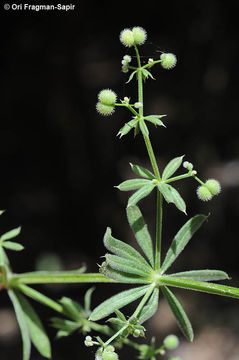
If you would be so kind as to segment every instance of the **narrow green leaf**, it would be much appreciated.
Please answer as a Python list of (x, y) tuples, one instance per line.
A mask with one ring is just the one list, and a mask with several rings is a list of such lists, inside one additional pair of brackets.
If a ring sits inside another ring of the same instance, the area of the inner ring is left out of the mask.
[(17, 297), (20, 303), (25, 316), (25, 317), (29, 331), (32, 342), (41, 355), (47, 358), (51, 358), (51, 347), (49, 339), (44, 328), (40, 319), (35, 311), (31, 305), (25, 297), (19, 293), (17, 293)]
[(59, 301), (59, 303), (63, 305), (64, 309), (64, 313), (68, 315), (72, 320), (76, 321), (80, 320), (81, 316), (80, 313), (83, 310), (81, 306), (70, 298), (66, 297), (62, 297)]
[(192, 280), (184, 278), (179, 278), (171, 276), (163, 276), (160, 280), (161, 283), (170, 286), (192, 290), (218, 295), (230, 297), (239, 299), (239, 288), (232, 287), (224, 285), (204, 282)]
[(130, 197), (128, 201), (128, 205), (126, 206), (133, 206), (137, 204), (140, 200), (144, 198), (151, 193), (154, 188), (156, 185), (153, 183), (151, 182), (143, 186), (138, 190)]
[(174, 174), (181, 165), (183, 160), (184, 154), (183, 156), (177, 157), (173, 159), (168, 163), (163, 172), (162, 176), (162, 180), (166, 180), (167, 179)]
[(169, 305), (175, 317), (182, 332), (188, 340), (192, 342), (194, 337), (193, 330), (190, 322), (185, 312), (180, 303), (175, 296), (167, 287), (163, 286), (162, 289), (163, 294), (168, 302)]
[(145, 116), (144, 119), (152, 123), (156, 126), (161, 126), (165, 127), (164, 123), (163, 123), (161, 119), (160, 121), (160, 118), (165, 116), (167, 115), (148, 115), (150, 116)]
[(178, 209), (186, 214), (186, 205), (184, 201), (181, 196), (175, 188), (168, 184), (162, 182), (158, 184), (158, 188), (159, 190), (162, 194), (165, 200), (169, 203), (173, 203)]
[(54, 317), (50, 319), (51, 321), (51, 326), (57, 329), (60, 329), (57, 333), (56, 337), (57, 339), (71, 335), (72, 333), (81, 327), (81, 324), (76, 322), (65, 319)]
[(129, 191), (138, 189), (145, 185), (147, 185), (151, 183), (151, 181), (146, 179), (142, 179), (138, 178), (140, 179), (133, 179), (127, 180), (123, 182), (117, 186), (116, 186), (119, 190), (124, 191)]
[(118, 318), (111, 318), (109, 319), (105, 322), (110, 322), (111, 324), (116, 325), (122, 327), (125, 325), (125, 322), (121, 320)]
[(131, 129), (132, 130), (135, 127), (138, 121), (137, 117), (136, 119), (133, 119), (124, 125), (119, 131), (117, 135), (121, 137), (120, 138), (125, 135), (129, 133)]
[(206, 219), (207, 217), (203, 215), (200, 214), (193, 217), (185, 223), (175, 236), (169, 249), (167, 253), (161, 268), (161, 273), (163, 274), (171, 265), (176, 259), (178, 256), (183, 250), (193, 235), (200, 227)]
[(138, 165), (134, 165), (130, 163), (130, 165), (132, 169), (136, 174), (140, 176), (151, 180), (155, 179), (155, 175), (151, 172), (143, 167)]
[(140, 276), (132, 274), (129, 274), (122, 271), (118, 271), (113, 269), (108, 265), (104, 265), (102, 269), (101, 270), (102, 274), (113, 280), (110, 281), (114, 281), (118, 283), (131, 284), (148, 284), (150, 281)]
[(19, 228), (16, 228), (5, 233), (0, 237), (1, 241), (3, 241), (11, 239), (19, 235), (21, 230), (21, 227), (17, 227)]
[(95, 289), (95, 287), (92, 287), (88, 289), (85, 294), (84, 299), (84, 309), (86, 312), (90, 312), (91, 304), (91, 300), (92, 294)]
[(7, 210), (0, 210), (0, 215), (1, 215)]
[(3, 242), (2, 246), (5, 248), (16, 251), (20, 251), (24, 249), (24, 245), (23, 247), (21, 244), (14, 242), (10, 241), (7, 241)]
[(134, 136), (135, 137), (139, 134), (140, 130), (139, 121), (138, 121), (135, 127)]
[(4, 266), (6, 258), (6, 256), (3, 248), (1, 244), (0, 247), (0, 266)]
[(154, 266), (154, 254), (153, 243), (146, 224), (144, 220), (143, 216), (140, 210), (137, 206), (129, 206), (127, 209), (127, 215), (128, 221), (133, 231), (139, 245), (148, 259), (151, 265)]
[(105, 254), (107, 264), (113, 269), (118, 271), (122, 271), (126, 273), (137, 275), (146, 278), (151, 274), (152, 270), (146, 266), (144, 264), (133, 258), (131, 259), (122, 258), (118, 256), (109, 254)]
[(116, 310), (115, 313), (119, 319), (125, 322), (127, 321), (124, 315), (120, 310)]
[(228, 274), (223, 271), (219, 270), (211, 270), (205, 269), (207, 270), (194, 270), (182, 272), (180, 272), (168, 275), (171, 276), (176, 277), (183, 278), (200, 281), (213, 281), (229, 279), (229, 278)]
[(131, 260), (132, 258), (135, 259), (141, 263), (145, 266), (147, 266), (149, 270), (151, 269), (148, 263), (142, 255), (136, 250), (131, 246), (126, 243), (123, 242), (114, 238), (111, 234), (111, 229), (108, 227), (104, 236), (104, 240), (103, 241), (106, 248), (113, 253), (123, 258), (125, 258)]
[(132, 72), (129, 77), (128, 82), (127, 80), (126, 84), (130, 82), (133, 78), (134, 76), (137, 72), (137, 70), (136, 70)]
[(147, 77), (149, 77), (154, 80), (155, 80), (155, 79), (151, 73), (152, 72), (147, 71), (149, 70), (144, 69), (140, 70), (142, 71), (143, 79), (145, 80), (149, 78)]
[(143, 308), (140, 313), (139, 320), (138, 318), (139, 324), (141, 324), (146, 321), (154, 315), (158, 308), (159, 296), (159, 289), (157, 288), (155, 288), (148, 302)]
[(140, 129), (142, 133), (145, 137), (148, 137), (149, 136), (149, 132), (147, 126), (143, 120), (140, 120), (139, 123)]
[(28, 360), (30, 359), (31, 347), (31, 343), (29, 331), (26, 318), (18, 298), (14, 290), (8, 290), (8, 294), (10, 298), (13, 305), (18, 323), (21, 333), (22, 340), (23, 346), (23, 360)]
[(124, 291), (121, 292), (108, 299), (96, 307), (91, 314), (89, 320), (96, 321), (102, 319), (107, 316), (114, 312), (114, 311), (119, 309), (136, 300), (141, 297), (146, 293), (150, 286), (146, 285), (144, 286), (138, 287)]

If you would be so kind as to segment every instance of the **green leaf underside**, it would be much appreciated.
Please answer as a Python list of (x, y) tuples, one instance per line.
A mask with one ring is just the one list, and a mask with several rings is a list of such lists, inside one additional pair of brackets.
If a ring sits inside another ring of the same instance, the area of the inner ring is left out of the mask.
[(159, 289), (157, 288), (155, 288), (148, 302), (143, 308), (140, 313), (139, 319), (138, 320), (140, 324), (141, 324), (146, 321), (154, 315), (158, 308), (159, 294)]
[(1, 241), (3, 241), (11, 239), (19, 235), (21, 230), (21, 227), (17, 227), (19, 228), (16, 228), (5, 233), (0, 237)]
[(24, 245), (23, 247), (21, 244), (14, 242), (10, 241), (7, 241), (3, 242), (2, 246), (7, 249), (16, 251), (20, 251), (24, 249)]
[(158, 188), (159, 190), (162, 194), (165, 200), (169, 203), (174, 203), (177, 208), (181, 211), (185, 213), (186, 213), (186, 205), (184, 201), (179, 193), (175, 188), (168, 184), (162, 182), (158, 184)]
[(138, 119), (133, 119), (127, 123), (119, 130), (118, 135), (121, 137), (129, 133), (129, 131), (133, 129), (136, 125), (138, 121)]
[(153, 268), (154, 266), (154, 254), (153, 243), (146, 224), (145, 223), (143, 216), (140, 210), (137, 206), (130, 206), (126, 209), (127, 211), (127, 216), (129, 224), (133, 231), (137, 241), (139, 245), (148, 259)]
[(150, 281), (137, 275), (130, 274), (112, 269), (109, 265), (108, 265), (104, 267), (103, 274), (113, 280), (114, 280), (118, 283), (123, 283), (128, 284), (126, 283), (133, 284), (145, 284), (150, 283)]
[(163, 294), (165, 297), (175, 317), (182, 332), (189, 341), (193, 341), (194, 336), (192, 327), (190, 322), (185, 312), (180, 303), (173, 293), (165, 286), (163, 286), (162, 289)]
[(160, 118), (165, 116), (167, 115), (148, 115), (150, 116), (145, 116), (144, 119), (152, 123), (156, 126), (161, 126), (165, 127), (164, 123), (160, 120)]
[(130, 165), (132, 169), (136, 174), (140, 176), (151, 180), (155, 179), (155, 175), (153, 173), (141, 166), (132, 164), (130, 162)]
[(130, 274), (141, 276), (145, 278), (148, 278), (152, 271), (148, 266), (144, 266), (144, 264), (135, 259), (128, 259), (117, 256), (116, 255), (106, 254), (106, 261), (112, 269)]
[(140, 200), (144, 198), (151, 193), (154, 188), (156, 185), (151, 182), (150, 183), (143, 186), (138, 190), (129, 198), (128, 202), (128, 206), (132, 206), (137, 204)]
[(143, 120), (140, 120), (139, 123), (140, 129), (143, 135), (147, 137), (149, 136), (149, 131), (147, 127), (147, 126)]
[(213, 281), (229, 279), (229, 278), (228, 274), (223, 271), (219, 270), (211, 270), (208, 269), (204, 270), (194, 270), (182, 272), (171, 274), (168, 276), (183, 278), (200, 281)]
[(160, 280), (161, 283), (165, 285), (170, 286), (192, 290), (209, 293), (210, 294), (220, 295), (239, 299), (239, 288), (232, 287), (224, 285), (204, 282), (192, 280), (184, 278), (179, 278), (171, 276), (163, 276)]
[(23, 360), (28, 360), (30, 359), (31, 347), (31, 343), (29, 331), (27, 324), (27, 323), (23, 310), (16, 294), (14, 290), (8, 290), (8, 294), (10, 298), (13, 305), (18, 323), (21, 333), (22, 340), (23, 346)]
[(166, 180), (172, 176), (177, 170), (180, 166), (181, 166), (184, 155), (183, 156), (177, 157), (171, 160), (167, 165), (164, 170), (162, 174), (162, 180)]
[(163, 263), (161, 269), (161, 273), (163, 274), (171, 265), (176, 259), (178, 256), (183, 250), (193, 235), (200, 227), (206, 219), (207, 217), (204, 215), (199, 214), (193, 217), (185, 223), (175, 236), (169, 249), (166, 255)]
[(146, 293), (149, 288), (149, 285), (139, 287), (135, 288), (121, 292), (108, 299), (95, 308), (91, 314), (89, 320), (96, 321), (104, 318), (114, 312), (114, 311), (119, 309), (136, 300), (141, 297)]
[(122, 191), (129, 191), (138, 189), (145, 185), (147, 185), (151, 183), (151, 181), (146, 179), (129, 179), (131, 180), (127, 180), (118, 185), (117, 188)]
[(111, 234), (111, 229), (107, 227), (106, 234), (105, 232), (103, 243), (104, 241), (104, 246), (110, 251), (115, 254), (123, 258), (130, 259), (128, 260), (134, 259), (138, 261), (144, 265), (145, 266), (147, 266), (149, 270), (151, 269), (148, 263), (142, 255), (136, 250), (131, 246), (126, 243), (123, 242), (114, 238)]
[(47, 358), (51, 358), (51, 347), (49, 339), (47, 335), (40, 319), (35, 311), (28, 301), (24, 296), (17, 292), (17, 296), (23, 310), (29, 331), (31, 339), (32, 342), (41, 355)]

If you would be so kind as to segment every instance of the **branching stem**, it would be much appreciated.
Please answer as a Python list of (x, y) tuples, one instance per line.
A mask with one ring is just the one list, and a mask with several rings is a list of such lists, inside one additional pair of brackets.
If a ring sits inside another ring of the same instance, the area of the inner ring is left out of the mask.
[[(162, 206), (163, 204), (163, 200), (162, 195), (158, 189), (157, 192), (157, 201), (156, 224), (156, 233), (155, 256), (155, 270), (158, 270), (160, 267), (161, 252), (162, 232), (162, 218), (163, 210)], [(161, 179), (160, 173), (151, 143), (150, 138), (144, 135), (144, 139), (145, 143), (151, 163), (156, 178), (160, 181)], [(140, 58), (137, 46), (135, 44), (135, 49), (137, 58), (138, 66), (137, 78), (138, 82), (138, 101), (143, 104), (143, 85), (142, 70)], [(143, 117), (143, 106), (139, 110), (140, 117)]]

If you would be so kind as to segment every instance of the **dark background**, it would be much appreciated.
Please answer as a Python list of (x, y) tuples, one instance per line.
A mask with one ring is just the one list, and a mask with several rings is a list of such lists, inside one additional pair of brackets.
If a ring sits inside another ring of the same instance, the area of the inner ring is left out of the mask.
[[(24, 252), (8, 254), (15, 272), (23, 272), (41, 268), (42, 260), (50, 256), (50, 266), (65, 269), (74, 269), (86, 263), (88, 271), (99, 271), (96, 263), (101, 263), (105, 250), (101, 242), (106, 226), (111, 226), (115, 237), (133, 243), (133, 238), (126, 221), (125, 210), (128, 194), (119, 192), (113, 186), (132, 176), (128, 162), (150, 167), (141, 135), (134, 139), (132, 133), (120, 140), (116, 135), (119, 129), (130, 118), (130, 114), (119, 108), (112, 117), (102, 117), (94, 111), (98, 92), (104, 88), (112, 88), (122, 100), (125, 95), (137, 101), (135, 82), (126, 85), (128, 74), (121, 73), (121, 59), (125, 54), (134, 55), (133, 50), (124, 48), (119, 41), (119, 33), (124, 27), (141, 26), (148, 31), (148, 40), (140, 51), (147, 63), (149, 57), (158, 59), (161, 51), (176, 53), (178, 60), (177, 66), (171, 71), (164, 70), (158, 65), (151, 70), (157, 81), (149, 80), (145, 86), (145, 113), (168, 114), (165, 122), (167, 129), (150, 127), (150, 135), (161, 169), (173, 157), (185, 154), (185, 159), (192, 162), (201, 179), (215, 177), (221, 182), (223, 190), (219, 196), (208, 203), (203, 203), (196, 198), (197, 184), (189, 179), (176, 185), (186, 202), (188, 217), (200, 212), (212, 214), (176, 263), (173, 270), (217, 268), (227, 271), (232, 278), (227, 284), (238, 287), (238, 248), (237, 226), (239, 207), (239, 152), (237, 111), (238, 99), (238, 30), (236, 1), (183, 1), (163, 2), (106, 2), (78, 1), (74, 11), (62, 12), (5, 11), (1, 4), (2, 26), (2, 54), (1, 79), (3, 91), (1, 108), (0, 155), (1, 172), (0, 181), (0, 207), (7, 210), (1, 218), (1, 233), (22, 224), (22, 230), (19, 240), (26, 248)], [(235, 360), (239, 354), (238, 325), (239, 304), (236, 300), (182, 291), (175, 291), (184, 304), (194, 326), (196, 339), (205, 339), (189, 345), (183, 342), (178, 352), (186, 360), (190, 358), (207, 360), (213, 358)], [(6, 293), (1, 291), (0, 336), (1, 359), (19, 359), (21, 355), (21, 343)], [(55, 331), (49, 328), (47, 319), (54, 314), (36, 303), (36, 308), (42, 316), (53, 343), (53, 358), (58, 360), (72, 358), (94, 358), (92, 350), (81, 346), (83, 339), (76, 334), (65, 340), (54, 341)], [(164, 252), (175, 233), (188, 218), (170, 205), (165, 207), (164, 238)], [(64, 294), (82, 302), (87, 285), (36, 287), (57, 300)], [(168, 332), (178, 333), (174, 321), (164, 323), (159, 310), (159, 316), (150, 327), (160, 342)], [(154, 223), (155, 199), (152, 195), (141, 203), (145, 217), (154, 235)], [(97, 285), (92, 306), (124, 287), (111, 285)], [(202, 355), (207, 339), (214, 334), (211, 347), (216, 343), (213, 355)], [(120, 359), (131, 359), (132, 355), (128, 349), (120, 353)], [(167, 314), (168, 309), (162, 301), (162, 312)], [(32, 359), (41, 359), (33, 349)], [(224, 352), (230, 338), (232, 346)]]

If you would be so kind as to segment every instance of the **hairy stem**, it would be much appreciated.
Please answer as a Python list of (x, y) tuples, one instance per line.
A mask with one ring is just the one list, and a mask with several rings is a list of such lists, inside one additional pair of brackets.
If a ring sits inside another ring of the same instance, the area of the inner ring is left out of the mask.
[(106, 283), (104, 282), (111, 283), (115, 283), (117, 282), (99, 273), (95, 273), (77, 274), (79, 275), (52, 273), (44, 274), (40, 272), (35, 272), (37, 273), (31, 272), (33, 273), (27, 273), (12, 275), (12, 276), (9, 282), (11, 286), (15, 286), (19, 284), (35, 284), (58, 283)]

